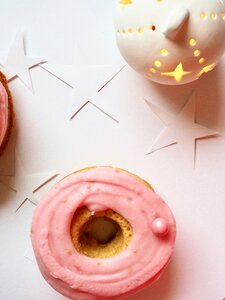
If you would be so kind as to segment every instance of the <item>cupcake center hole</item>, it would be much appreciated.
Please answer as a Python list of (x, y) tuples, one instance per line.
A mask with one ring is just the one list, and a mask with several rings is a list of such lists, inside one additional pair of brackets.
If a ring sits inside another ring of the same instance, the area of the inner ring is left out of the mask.
[(122, 231), (119, 225), (113, 220), (106, 217), (93, 217), (90, 221), (85, 224), (81, 234), (80, 237), (80, 242), (91, 243), (92, 243), (93, 238), (97, 242), (101, 244), (106, 244), (112, 241), (115, 237), (118, 232), (118, 231)]
[(104, 258), (111, 257), (116, 255), (125, 249), (129, 244), (133, 234), (131, 225), (124, 217), (117, 213), (111, 210), (107, 210), (103, 212), (97, 212), (93, 216), (87, 207), (82, 207), (77, 210), (74, 216), (71, 225), (71, 238), (75, 248), (78, 252), (84, 255), (95, 258)]

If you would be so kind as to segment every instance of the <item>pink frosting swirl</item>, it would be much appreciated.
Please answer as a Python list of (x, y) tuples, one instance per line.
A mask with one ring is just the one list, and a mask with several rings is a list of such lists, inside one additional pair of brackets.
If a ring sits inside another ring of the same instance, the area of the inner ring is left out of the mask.
[(8, 96), (6, 91), (4, 87), (0, 81), (0, 148), (2, 144), (6, 134), (8, 126)]
[[(39, 204), (35, 212), (32, 223), (31, 236), (32, 242), (38, 265), (43, 275), (51, 286), (70, 299), (85, 300), (116, 299), (121, 296), (128, 295), (142, 288), (157, 279), (170, 260), (174, 246), (176, 231), (175, 220), (170, 210), (163, 200), (142, 181), (135, 176), (125, 171), (109, 167), (96, 167), (78, 172), (70, 175), (55, 185)], [(120, 214), (129, 221), (133, 230), (132, 240), (126, 249), (113, 257), (100, 259), (88, 257), (77, 252), (71, 240), (70, 229), (72, 218), (77, 209), (85, 205), (91, 209), (100, 210), (110, 209)], [(153, 221), (158, 218), (165, 220), (169, 228), (164, 236), (159, 236), (153, 232), (152, 227)]]

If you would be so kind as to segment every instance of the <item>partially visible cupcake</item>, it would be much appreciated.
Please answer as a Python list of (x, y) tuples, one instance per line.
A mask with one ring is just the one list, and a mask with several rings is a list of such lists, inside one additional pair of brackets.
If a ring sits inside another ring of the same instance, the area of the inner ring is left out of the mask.
[(37, 207), (33, 219), (31, 231), (32, 244), (38, 265), (43, 276), (50, 285), (57, 291), (70, 299), (77, 300), (116, 300), (135, 293), (156, 281), (167, 266), (173, 253), (176, 234), (176, 223), (171, 211), (165, 202), (157, 195), (146, 181), (124, 170), (111, 167), (89, 167), (69, 175), (56, 184), (46, 195)]
[(12, 97), (7, 85), (7, 81), (5, 76), (4, 74), (0, 72), (0, 155), (1, 155), (7, 144), (9, 138), (12, 125), (13, 114), (12, 103)]

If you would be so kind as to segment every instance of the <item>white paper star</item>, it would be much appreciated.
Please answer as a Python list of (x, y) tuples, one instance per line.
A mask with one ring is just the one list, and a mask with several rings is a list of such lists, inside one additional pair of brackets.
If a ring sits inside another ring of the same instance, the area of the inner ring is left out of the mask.
[(35, 260), (35, 256), (31, 242), (30, 240), (24, 253), (24, 257), (34, 263), (35, 263), (36, 259)]
[(160, 149), (167, 147), (171, 145), (178, 144), (189, 159), (196, 161), (195, 160), (196, 149), (195, 144), (197, 139), (218, 135), (218, 133), (212, 130), (200, 125), (196, 123), (196, 109), (195, 94), (193, 93), (181, 111), (176, 115), (166, 112), (160, 108), (146, 100), (146, 102), (150, 107), (155, 114), (161, 119), (166, 126), (159, 135), (156, 139), (152, 146), (150, 150), (147, 154), (149, 154)]
[(41, 63), (45, 61), (43, 58), (39, 58), (28, 56), (25, 54), (24, 43), (24, 38), (22, 33), (18, 32), (10, 48), (7, 56), (5, 60), (4, 57), (5, 55), (1, 53), (0, 58), (0, 63), (2, 66), (2, 71), (6, 76), (8, 81), (18, 76), (21, 80), (28, 88), (32, 90), (32, 83), (29, 69), (36, 66)]
[(21, 162), (17, 155), (16, 159), (15, 168), (15, 172), (16, 172), (15, 176), (0, 176), (0, 181), (16, 192), (16, 197), (18, 205), (19, 204), (17, 208), (16, 207), (16, 212), (27, 200), (29, 201), (35, 205), (37, 205), (38, 201), (34, 193), (37, 190), (42, 186), (57, 176), (56, 172), (52, 172), (33, 174), (26, 174)]
[(110, 113), (105, 112), (99, 105), (96, 100), (99, 92), (121, 71), (123, 67), (103, 65), (101, 66), (87, 66), (73, 65), (69, 66), (61, 65), (53, 65), (48, 63), (40, 66), (50, 73), (62, 81), (70, 86), (73, 90), (71, 96), (70, 102), (68, 108), (68, 116), (71, 120), (88, 102), (92, 104), (98, 109), (113, 119), (118, 122), (114, 116)]

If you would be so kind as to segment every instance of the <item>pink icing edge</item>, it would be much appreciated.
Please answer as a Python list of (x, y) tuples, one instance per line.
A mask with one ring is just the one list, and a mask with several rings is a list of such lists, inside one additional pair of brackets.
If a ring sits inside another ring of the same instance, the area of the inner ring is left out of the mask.
[[(91, 169), (72, 174), (61, 181), (50, 191), (39, 205), (36, 211), (33, 219), (32, 228), (33, 233), (31, 235), (33, 246), (39, 267), (46, 280), (59, 292), (72, 299), (86, 300), (105, 299), (116, 299), (136, 292), (155, 281), (166, 267), (170, 259), (173, 252), (176, 233), (176, 226), (174, 218), (170, 211), (170, 236), (166, 243), (169, 245), (164, 258), (162, 258), (162, 264), (154, 275), (155, 276), (150, 276), (145, 281), (140, 284), (135, 286), (131, 289), (122, 289), (113, 287), (113, 292), (110, 294), (107, 290), (107, 294), (103, 291), (92, 295), (81, 291), (70, 289), (67, 284), (58, 278), (54, 278), (50, 273), (54, 273), (54, 268), (57, 269), (57, 266), (51, 265), (51, 271), (46, 266), (43, 261), (43, 254), (40, 250), (39, 244), (40, 234), (34, 230), (40, 221), (43, 226), (42, 212), (46, 207), (46, 203), (47, 203), (62, 189), (75, 180), (76, 182), (81, 180), (88, 181), (94, 178), (100, 179), (101, 173), (105, 176), (114, 172), (118, 173), (117, 169), (103, 167)], [(119, 180), (132, 181), (136, 189), (140, 187), (140, 190), (150, 190), (144, 183), (129, 173), (121, 171), (119, 173), (123, 175)], [(164, 203), (156, 194), (151, 191), (153, 197), (157, 197), (163, 203)], [(165, 204), (165, 208), (168, 212), (168, 208)], [(100, 173), (100, 177), (98, 178), (97, 174)], [(145, 277), (146, 273), (141, 275)]]
[(8, 113), (8, 95), (4, 87), (0, 81), (0, 148), (4, 140), (8, 127), (8, 122), (9, 118)]

